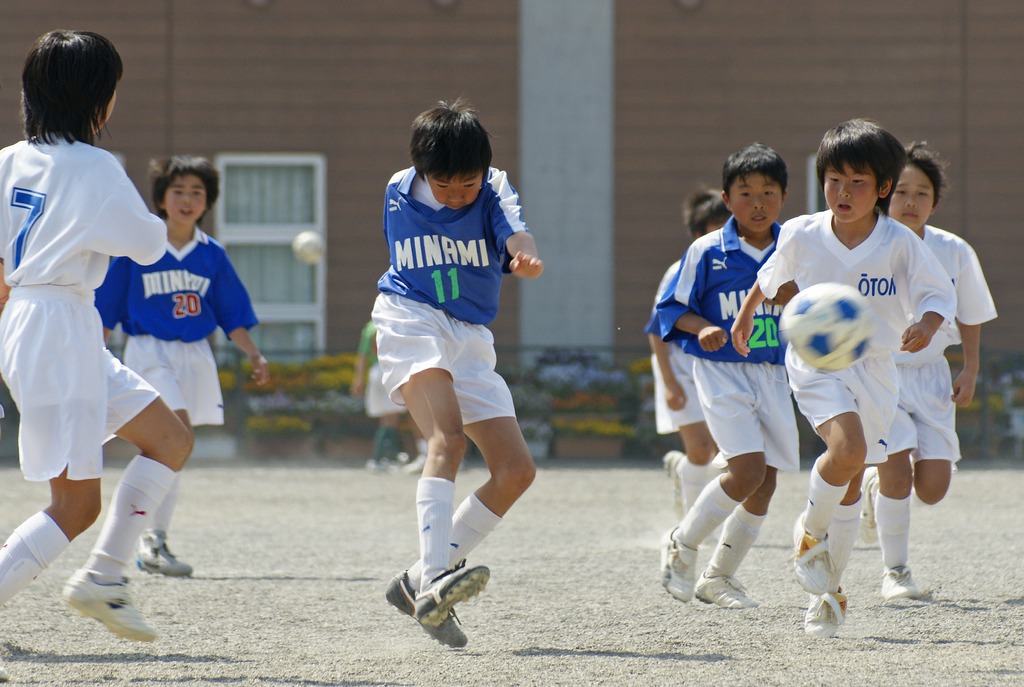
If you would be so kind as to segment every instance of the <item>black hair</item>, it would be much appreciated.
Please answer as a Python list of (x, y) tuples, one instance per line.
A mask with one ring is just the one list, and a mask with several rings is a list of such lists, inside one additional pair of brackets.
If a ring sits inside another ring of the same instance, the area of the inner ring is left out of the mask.
[(428, 175), (443, 180), (486, 173), (491, 164), (492, 154), (489, 134), (478, 119), (476, 111), (461, 98), (451, 103), (444, 101), (418, 115), (413, 122), (410, 154), (417, 173), (424, 178)]
[(22, 76), (22, 114), (24, 131), (28, 141), (48, 144), (80, 141), (91, 145), (105, 121), (107, 110), (123, 72), (122, 61), (113, 44), (101, 35), (89, 31), (57, 30), (39, 36), (26, 58)]
[(692, 235), (697, 237), (707, 232), (708, 225), (719, 219), (723, 223), (728, 220), (731, 214), (722, 198), (721, 190), (707, 189), (695, 193), (686, 200), (683, 206), (683, 219)]
[(936, 151), (929, 147), (926, 141), (911, 143), (906, 149), (907, 159), (906, 164), (917, 168), (928, 177), (933, 187), (934, 203), (938, 203), (939, 199), (948, 185), (945, 170), (948, 164)]
[[(819, 147), (816, 160), (816, 172), (820, 187), (824, 188), (825, 171), (830, 168), (840, 172), (847, 168), (862, 174), (870, 172), (876, 177), (879, 191), (889, 181), (893, 187), (897, 182), (906, 162), (906, 151), (897, 138), (871, 119), (852, 119), (837, 126), (826, 132)], [(888, 211), (892, 195), (890, 191), (886, 196), (878, 198), (875, 206), (884, 212)]]
[[(167, 190), (175, 180), (187, 175), (194, 175), (199, 178), (205, 187), (207, 210), (211, 209), (219, 196), (219, 172), (206, 157), (180, 155), (167, 158), (151, 160), (149, 164), (150, 174), (152, 181), (152, 197), (156, 210), (156, 214), (163, 219), (167, 218), (166, 210), (160, 206), (164, 203)], [(205, 214), (197, 222), (201, 222)]]
[(722, 186), (727, 195), (731, 185), (736, 179), (759, 173), (779, 184), (784, 192), (788, 188), (788, 172), (786, 164), (780, 155), (773, 149), (761, 143), (754, 143), (729, 156), (723, 166), (722, 177)]

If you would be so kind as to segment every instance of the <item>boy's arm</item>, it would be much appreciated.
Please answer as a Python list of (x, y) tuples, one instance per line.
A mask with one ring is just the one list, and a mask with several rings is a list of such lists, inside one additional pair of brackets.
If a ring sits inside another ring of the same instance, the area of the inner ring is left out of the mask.
[(506, 241), (506, 252), (513, 256), (509, 264), (510, 272), (516, 276), (527, 278), (538, 278), (543, 272), (544, 268), (543, 261), (539, 258), (536, 243), (531, 233), (527, 231), (516, 231)]
[(666, 389), (666, 403), (671, 410), (681, 410), (685, 405), (687, 401), (686, 393), (676, 378), (670, 362), (669, 345), (658, 336), (653, 334), (647, 334), (651, 350), (654, 355)]
[(952, 394), (951, 400), (959, 407), (967, 407), (973, 399), (975, 391), (977, 377), (980, 367), (980, 347), (981, 325), (967, 325), (957, 322), (962, 342), (963, 362), (963, 369), (953, 381)]
[(358, 353), (355, 362), (354, 367), (353, 378), (350, 389), (350, 394), (354, 397), (358, 398), (363, 396), (364, 391), (364, 387), (366, 375), (366, 368), (367, 356), (363, 353)]
[(755, 281), (751, 289), (746, 296), (734, 321), (731, 331), (733, 347), (741, 356), (746, 357), (750, 351), (747, 342), (753, 330), (753, 319), (755, 311), (765, 301), (766, 297), (762, 291), (759, 282)]
[(253, 380), (259, 385), (264, 385), (269, 381), (270, 377), (269, 365), (267, 360), (261, 353), (245, 327), (239, 327), (228, 333), (228, 338), (241, 348), (247, 355), (253, 367)]
[(675, 323), (675, 328), (693, 334), (697, 337), (702, 349), (709, 352), (713, 352), (719, 350), (728, 342), (729, 336), (725, 330), (692, 311), (688, 311), (680, 316)]
[(933, 311), (927, 311), (919, 321), (912, 324), (903, 332), (901, 351), (916, 352), (922, 350), (927, 347), (935, 333), (945, 320), (943, 316)]

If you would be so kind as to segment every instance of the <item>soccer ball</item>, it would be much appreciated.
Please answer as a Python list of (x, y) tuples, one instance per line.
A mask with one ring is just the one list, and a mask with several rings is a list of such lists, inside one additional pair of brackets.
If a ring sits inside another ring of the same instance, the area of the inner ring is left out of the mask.
[(299, 232), (292, 241), (292, 249), (295, 256), (299, 261), (310, 265), (315, 264), (321, 260), (326, 250), (326, 245), (322, 236), (317, 232), (310, 230)]
[(837, 371), (851, 366), (863, 356), (873, 332), (872, 312), (868, 301), (852, 286), (836, 283), (819, 283), (800, 291), (784, 308), (779, 323), (779, 329), (782, 336), (798, 355), (809, 365), (824, 370)]

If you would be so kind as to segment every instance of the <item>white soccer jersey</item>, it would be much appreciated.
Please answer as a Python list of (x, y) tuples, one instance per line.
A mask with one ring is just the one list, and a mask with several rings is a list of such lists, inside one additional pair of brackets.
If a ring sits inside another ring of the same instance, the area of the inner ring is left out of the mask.
[(0, 151), (0, 236), (7, 284), (12, 286), (10, 298), (0, 317), (0, 370), (20, 411), (19, 451), (23, 473), (29, 480), (48, 481), (66, 470), (69, 480), (92, 479), (102, 476), (102, 441), (158, 397), (153, 388), (114, 359), (104, 346), (101, 319), (94, 305), (93, 291), (103, 280), (110, 256), (128, 255), (140, 263), (153, 263), (163, 254), (167, 237), (164, 222), (149, 213), (138, 192), (112, 154), (82, 142), (39, 146), (22, 142)]
[(875, 327), (867, 355), (885, 355), (900, 349), (902, 335), (912, 321), (919, 321), (926, 312), (933, 311), (952, 323), (956, 313), (956, 294), (945, 270), (934, 255), (912, 230), (881, 213), (872, 232), (861, 244), (851, 249), (842, 244), (831, 229), (832, 212), (825, 211), (792, 219), (783, 224), (775, 253), (758, 272), (758, 282), (765, 296), (772, 298), (782, 284), (794, 279), (801, 290), (817, 283), (836, 282), (852, 286), (868, 299), (872, 307)]
[(139, 262), (147, 265), (160, 258), (165, 247), (166, 227), (162, 221), (150, 213), (135, 187), (113, 155), (106, 151), (81, 142), (38, 146), (23, 141), (0, 151), (0, 191), (4, 195), (0, 207), (0, 244), (3, 250), (6, 283), (12, 286), (50, 285), (67, 287), (79, 293), (90, 293), (103, 282), (110, 256), (126, 255)]
[[(994, 319), (998, 314), (975, 251), (966, 241), (952, 233), (935, 227), (925, 226), (923, 241), (933, 252), (952, 281), (957, 296), (956, 319), (965, 325), (979, 325)], [(926, 349), (915, 353), (901, 352), (895, 356), (898, 365), (924, 365), (932, 363), (943, 357), (946, 348), (961, 343), (959, 331), (955, 324), (947, 322), (938, 331)]]

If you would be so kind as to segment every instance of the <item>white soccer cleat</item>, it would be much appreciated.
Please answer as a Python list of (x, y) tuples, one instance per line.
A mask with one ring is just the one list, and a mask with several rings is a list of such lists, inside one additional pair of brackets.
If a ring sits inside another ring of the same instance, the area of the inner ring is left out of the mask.
[(697, 550), (679, 544), (672, 538), (675, 528), (665, 534), (661, 543), (661, 567), (662, 583), (666, 590), (675, 598), (684, 602), (689, 602), (693, 597), (696, 580), (696, 568)]
[(922, 597), (922, 593), (912, 578), (910, 569), (906, 566), (899, 566), (886, 570), (883, 576), (881, 594), (885, 600), (906, 599), (918, 599)]
[(127, 579), (123, 578), (121, 582), (109, 584), (96, 583), (91, 573), (85, 570), (78, 570), (67, 582), (63, 590), (64, 599), (82, 615), (96, 619), (118, 636), (139, 641), (153, 641), (158, 636), (156, 631), (133, 605), (127, 590)]
[(878, 467), (870, 466), (864, 472), (862, 484), (862, 503), (860, 522), (859, 537), (865, 544), (876, 544), (878, 540), (877, 524), (875, 518), (875, 505), (878, 494)]
[(167, 545), (165, 532), (157, 530), (147, 530), (138, 540), (136, 552), (136, 565), (141, 570), (153, 574), (160, 574), (172, 577), (186, 577), (191, 575), (193, 571), (192, 566), (177, 559), (169, 549)]
[(839, 628), (845, 621), (847, 610), (847, 598), (840, 592), (816, 596), (812, 595), (809, 606), (805, 614), (804, 625), (805, 633), (814, 637), (825, 638), (835, 637)]
[(803, 526), (803, 516), (801, 515), (796, 522), (794, 530), (794, 542), (795, 546), (794, 563), (794, 572), (798, 582), (804, 590), (813, 595), (820, 596), (827, 592), (833, 566), (829, 552), (827, 537), (820, 540), (816, 539), (806, 532)]
[(0, 666), (0, 682), (7, 682), (10, 678), (8, 671), (2, 666)]
[(747, 591), (737, 580), (726, 576), (718, 576), (708, 577), (705, 571), (697, 583), (695, 591), (696, 597), (705, 603), (714, 604), (724, 608), (735, 609), (755, 608), (759, 606), (758, 602), (749, 598)]

